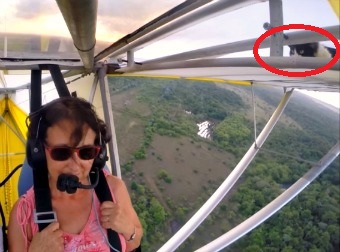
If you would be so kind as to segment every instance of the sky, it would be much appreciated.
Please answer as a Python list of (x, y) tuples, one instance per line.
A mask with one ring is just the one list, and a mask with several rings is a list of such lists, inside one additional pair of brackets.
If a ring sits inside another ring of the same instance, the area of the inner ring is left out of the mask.
[[(220, 15), (210, 20), (186, 28), (136, 52), (136, 60), (153, 58), (214, 45), (258, 37), (265, 32), (262, 24), (269, 21), (268, 1), (248, 6), (244, 8)], [(148, 1), (147, 5), (144, 0), (127, 0), (119, 2), (111, 0), (101, 0), (98, 7), (97, 34), (97, 40), (106, 40), (112, 42), (133, 31), (154, 18), (183, 1), (179, 0), (168, 0)], [(30, 33), (63, 36), (69, 36), (69, 32), (54, 0), (12, 0), (10, 1), (0, 1), (0, 34), (8, 32)], [(336, 16), (327, 0), (283, 0), (284, 24), (301, 23), (322, 27), (339, 24), (339, 20)], [(328, 103), (336, 107), (340, 108), (339, 93), (306, 92), (311, 96)], [(22, 77), (13, 78), (6, 77), (7, 86), (15, 86), (29, 82), (29, 76), (24, 82)], [(252, 56), (252, 51), (237, 54), (237, 56)], [(259, 50), (262, 56), (270, 55), (268, 50)], [(284, 56), (288, 56), (288, 47), (284, 47)], [(51, 92), (47, 88), (45, 97), (49, 97)], [(331, 42), (326, 45), (332, 46)]]

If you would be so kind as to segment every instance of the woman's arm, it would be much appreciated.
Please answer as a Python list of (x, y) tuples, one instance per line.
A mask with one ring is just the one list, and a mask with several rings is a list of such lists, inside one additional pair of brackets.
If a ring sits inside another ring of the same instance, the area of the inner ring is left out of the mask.
[[(8, 238), (9, 250), (7, 251), (14, 252), (23, 252), (30, 251), (28, 252), (39, 251), (64, 251), (64, 241), (62, 236), (62, 232), (59, 228), (59, 223), (55, 222), (50, 224), (42, 231), (37, 233), (33, 236), (32, 234), (32, 230), (28, 224), (20, 225), (18, 221), (18, 211), (23, 210), (18, 207), (18, 201), (13, 207), (11, 211), (10, 216), (8, 230)], [(22, 216), (23, 220), (28, 216)]]
[(23, 231), (21, 230), (25, 227), (20, 226), (17, 219), (18, 204), (18, 200), (14, 205), (11, 211), (9, 220), (8, 229), (8, 239), (9, 251), (12, 252), (20, 252), (27, 251), (27, 248), (25, 248), (25, 239), (23, 235)]
[[(125, 238), (127, 242), (127, 251), (132, 251), (140, 246), (141, 240), (143, 233), (142, 226), (136, 213), (134, 209), (127, 189), (124, 181), (114, 176), (110, 175), (106, 178), (113, 192), (116, 199), (117, 203), (114, 203), (119, 206), (117, 207), (118, 215), (116, 216), (121, 216), (119, 220), (114, 220), (111, 224), (115, 226), (114, 230), (122, 234)], [(129, 240), (134, 233), (134, 237), (130, 242)], [(105, 215), (104, 217), (103, 217), (105, 222)]]

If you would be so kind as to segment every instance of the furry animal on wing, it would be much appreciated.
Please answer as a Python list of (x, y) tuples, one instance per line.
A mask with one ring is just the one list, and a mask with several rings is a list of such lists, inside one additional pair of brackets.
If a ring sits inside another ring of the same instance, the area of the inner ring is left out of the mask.
[(334, 48), (327, 47), (317, 42), (313, 42), (315, 43), (310, 43), (293, 45), (289, 45), (290, 49), (290, 56), (314, 57), (321, 57), (332, 58), (334, 57), (336, 53), (336, 49)]

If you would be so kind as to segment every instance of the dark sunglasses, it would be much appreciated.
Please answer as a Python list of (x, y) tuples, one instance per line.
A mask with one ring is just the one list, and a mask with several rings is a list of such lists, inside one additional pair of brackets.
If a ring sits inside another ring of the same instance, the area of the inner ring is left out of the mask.
[(90, 160), (95, 158), (98, 154), (100, 150), (100, 146), (85, 146), (77, 148), (70, 147), (64, 146), (66, 147), (52, 147), (45, 145), (46, 150), (48, 151), (53, 160), (60, 161), (64, 161), (68, 159), (72, 156), (74, 152), (76, 152), (79, 158), (83, 160)]

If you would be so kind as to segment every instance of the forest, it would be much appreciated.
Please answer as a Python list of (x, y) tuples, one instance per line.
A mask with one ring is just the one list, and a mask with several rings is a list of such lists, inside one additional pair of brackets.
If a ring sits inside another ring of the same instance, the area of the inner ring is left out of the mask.
[[(213, 193), (238, 163), (262, 129), (280, 100), (283, 90), (271, 88), (255, 87), (256, 103), (252, 101), (251, 87), (247, 87), (177, 79), (167, 79), (132, 77), (109, 77), (109, 84), (123, 178), (128, 186), (134, 206), (145, 230), (142, 245), (144, 251), (156, 251), (188, 220)], [(324, 156), (327, 152), (339, 139), (339, 114), (331, 111), (301, 94), (294, 94), (290, 103), (287, 107), (284, 114), (259, 153), (227, 196), (198, 228), (176, 251), (193, 251), (230, 230), (268, 204), (294, 183)], [(339, 194), (339, 157), (323, 173), (300, 194), (267, 221), (222, 251), (285, 251), (339, 251), (340, 242), (339, 225), (340, 209)], [(211, 137), (207, 139), (197, 135), (198, 129), (197, 124), (206, 121), (210, 122)], [(253, 108), (254, 103), (256, 107), (256, 120), (254, 123)]]

